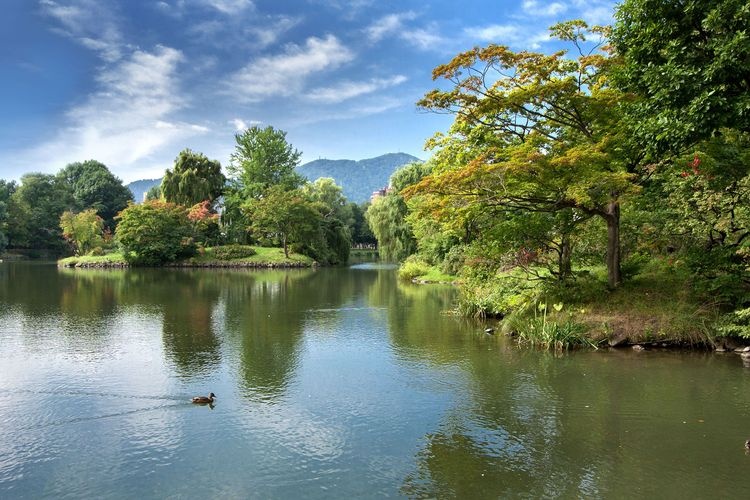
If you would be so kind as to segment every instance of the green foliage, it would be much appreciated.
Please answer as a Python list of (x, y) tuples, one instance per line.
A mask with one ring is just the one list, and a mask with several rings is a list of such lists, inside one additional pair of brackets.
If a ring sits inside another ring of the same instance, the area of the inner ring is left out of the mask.
[(8, 243), (9, 214), (8, 207), (12, 195), (16, 188), (16, 184), (12, 181), (8, 182), (4, 180), (0, 179), (0, 254), (4, 251)]
[(718, 323), (718, 329), (719, 333), (726, 336), (750, 339), (750, 308), (741, 308), (743, 309), (738, 309), (724, 316)]
[[(609, 85), (608, 76), (613, 63), (605, 47), (607, 29), (599, 27), (590, 27), (580, 20), (555, 25), (551, 32), (569, 47), (570, 51), (560, 51), (550, 55), (525, 51), (515, 52), (507, 47), (496, 45), (471, 50), (436, 68), (432, 77), (445, 79), (453, 85), (451, 89), (429, 91), (418, 104), (429, 110), (457, 115), (449, 134), (437, 136), (429, 145), (436, 149), (433, 173), (404, 192), (408, 198), (417, 197), (420, 210), (451, 228), (456, 236), (484, 237), (491, 246), (489, 231), (515, 246), (544, 257), (557, 253), (556, 276), (565, 279), (570, 273), (571, 238), (576, 226), (595, 216), (605, 221), (608, 233), (607, 258), (610, 285), (615, 288), (620, 282), (619, 214), (621, 202), (637, 191), (635, 169), (639, 154), (629, 148), (615, 111), (623, 96)], [(534, 232), (533, 242), (529, 242), (528, 232)]]
[(84, 162), (78, 162), (69, 164), (58, 173), (58, 177), (70, 186), (78, 210), (94, 209), (99, 216), (104, 220), (104, 225), (111, 230), (115, 227), (115, 216), (133, 200), (131, 191), (123, 185), (121, 180), (113, 175), (105, 165), (95, 160), (89, 160)]
[(239, 195), (245, 199), (256, 198), (273, 186), (280, 186), (285, 190), (293, 190), (304, 184), (304, 178), (297, 173), (295, 169), (302, 154), (291, 146), (286, 139), (286, 132), (269, 127), (262, 128), (254, 126), (241, 133), (235, 135), (236, 145), (228, 169), (230, 176), (230, 183), (232, 192)]
[(404, 262), (400, 267), (398, 271), (398, 275), (401, 280), (410, 281), (417, 277), (422, 276), (431, 271), (431, 267), (428, 263), (413, 256), (404, 261)]
[(161, 184), (156, 184), (151, 187), (148, 190), (145, 194), (145, 199), (142, 201), (154, 201), (162, 199)]
[(101, 248), (104, 244), (104, 240), (102, 235), (104, 228), (104, 220), (98, 215), (96, 210), (92, 208), (78, 213), (67, 211), (62, 214), (60, 218), (60, 226), (63, 231), (63, 236), (74, 248), (76, 255), (83, 255), (88, 253), (95, 248)]
[(377, 240), (371, 230), (365, 217), (366, 212), (370, 205), (370, 203), (366, 202), (360, 205), (352, 202), (349, 205), (352, 216), (352, 223), (350, 227), (350, 231), (352, 240), (352, 244), (362, 246), (373, 246), (377, 244)]
[(62, 253), (66, 247), (59, 224), (60, 217), (64, 211), (74, 209), (77, 205), (69, 184), (61, 177), (38, 173), (24, 174), (21, 180), (21, 185), (13, 192), (8, 205), (8, 233), (11, 244), (16, 248), (41, 249)]
[(305, 242), (315, 240), (321, 237), (322, 216), (313, 203), (308, 200), (300, 190), (287, 191), (281, 184), (268, 189), (262, 197), (248, 201), (242, 208), (245, 215), (251, 222), (250, 227), (253, 237), (260, 241), (267, 241), (271, 243), (280, 242), (287, 258), (289, 257), (289, 245), (294, 243), (301, 244)]
[[(323, 236), (318, 245), (305, 245), (300, 247), (301, 253), (313, 256), (320, 262), (335, 264), (340, 264), (348, 261), (352, 241), (351, 228), (354, 220), (351, 206), (347, 202), (341, 187), (336, 184), (332, 178), (319, 178), (315, 182), (305, 184), (301, 189), (302, 194), (314, 205), (322, 217), (321, 226)], [(304, 246), (309, 246), (310, 251), (305, 251)]]
[(253, 247), (246, 245), (238, 245), (229, 245), (213, 247), (211, 252), (213, 257), (220, 260), (228, 260), (241, 259), (253, 256), (257, 253)]
[(119, 222), (116, 237), (126, 259), (130, 263), (140, 265), (157, 265), (173, 261), (194, 254), (195, 248), (192, 238), (193, 227), (188, 217), (187, 209), (179, 205), (158, 201), (154, 201), (136, 205), (131, 205), (118, 215)]
[(397, 194), (389, 194), (381, 198), (376, 199), (368, 209), (365, 216), (371, 230), (378, 242), (378, 248), (381, 259), (396, 262), (401, 261), (416, 251), (416, 242), (411, 229), (405, 219), (407, 212), (407, 205), (401, 196)]
[(617, 83), (623, 89), (634, 94), (635, 98), (627, 108), (634, 134), (640, 144), (655, 156), (665, 152), (678, 152), (724, 127), (735, 128), (746, 132), (750, 131), (750, 40), (748, 33), (750, 13), (746, 0), (624, 0), (616, 11), (612, 40), (622, 62), (622, 68), (617, 73)]
[(181, 151), (175, 161), (173, 170), (167, 169), (160, 186), (161, 194), (166, 201), (189, 207), (206, 200), (212, 203), (223, 193), (226, 180), (222, 172), (220, 163), (215, 160), (209, 160), (205, 155), (186, 149)]

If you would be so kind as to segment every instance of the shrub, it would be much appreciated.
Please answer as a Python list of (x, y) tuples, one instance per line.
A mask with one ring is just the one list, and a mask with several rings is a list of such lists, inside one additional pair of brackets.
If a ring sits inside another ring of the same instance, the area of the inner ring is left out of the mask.
[(219, 247), (214, 247), (212, 250), (213, 257), (219, 260), (229, 260), (247, 258), (257, 254), (253, 247), (246, 245), (233, 244)]
[(187, 209), (178, 205), (161, 201), (152, 201), (137, 205), (131, 205), (121, 212), (117, 217), (119, 221), (116, 237), (123, 251), (123, 255), (129, 263), (139, 265), (156, 265), (177, 260), (195, 253), (195, 245), (192, 238), (192, 225), (187, 216)]
[(427, 274), (431, 268), (426, 262), (412, 256), (407, 259), (400, 267), (398, 273), (399, 278), (406, 281), (409, 281), (417, 277)]

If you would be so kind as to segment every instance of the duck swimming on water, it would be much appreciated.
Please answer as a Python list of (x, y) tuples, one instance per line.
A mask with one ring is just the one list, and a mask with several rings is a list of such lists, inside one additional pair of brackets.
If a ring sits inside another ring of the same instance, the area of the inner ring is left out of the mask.
[(211, 392), (208, 397), (204, 396), (197, 396), (192, 398), (192, 403), (199, 404), (210, 404), (214, 402), (215, 394)]

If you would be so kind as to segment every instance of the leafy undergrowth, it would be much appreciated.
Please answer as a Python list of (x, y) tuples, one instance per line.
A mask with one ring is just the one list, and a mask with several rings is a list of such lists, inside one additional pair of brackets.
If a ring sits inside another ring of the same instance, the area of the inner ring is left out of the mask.
[(421, 260), (413, 258), (409, 258), (399, 267), (398, 274), (400, 279), (406, 281), (413, 281), (423, 283), (452, 283), (456, 281), (457, 277), (443, 272), (437, 267), (429, 264)]
[(102, 255), (94, 255), (72, 256), (58, 260), (58, 266), (71, 267), (101, 264), (115, 264), (128, 265), (122, 253), (116, 252)]
[(461, 306), (466, 314), (504, 316), (503, 331), (518, 338), (520, 342), (556, 349), (580, 345), (601, 345), (607, 342), (627, 344), (642, 343), (677, 345), (712, 345), (719, 332), (718, 326), (721, 315), (720, 307), (696, 292), (692, 277), (686, 270), (654, 262), (614, 290), (607, 289), (606, 274), (604, 268), (592, 268), (579, 272), (575, 280), (563, 284), (546, 282), (533, 285), (517, 277), (506, 275), (469, 289), (465, 287)]

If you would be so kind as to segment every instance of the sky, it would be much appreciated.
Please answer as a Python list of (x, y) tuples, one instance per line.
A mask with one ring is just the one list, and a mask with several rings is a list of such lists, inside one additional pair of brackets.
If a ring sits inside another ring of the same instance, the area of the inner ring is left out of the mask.
[(302, 153), (302, 162), (319, 158), (360, 160), (391, 152), (405, 152), (426, 160), (425, 141), (436, 132), (448, 130), (453, 117), (421, 111), (415, 104), (428, 90), (441, 85), (431, 80), (432, 69), (462, 51), (494, 43), (548, 52), (554, 49), (546, 28), (558, 21), (581, 18), (593, 24), (610, 24), (614, 0), (443, 0), (437, 1), (329, 0), (1, 0), (0, 5), (0, 178), (17, 180), (26, 172), (55, 173), (71, 162), (96, 159), (125, 181), (161, 177), (180, 151), (188, 147), (226, 165), (235, 146), (234, 134), (256, 124), (287, 131), (287, 140)]

